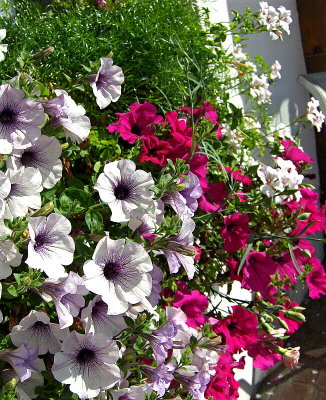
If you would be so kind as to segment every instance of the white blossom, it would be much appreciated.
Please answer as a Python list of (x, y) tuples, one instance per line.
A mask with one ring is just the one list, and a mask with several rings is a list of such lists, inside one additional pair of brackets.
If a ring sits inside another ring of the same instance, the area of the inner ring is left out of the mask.
[[(0, 47), (0, 62), (4, 60), (5, 57), (4, 53), (8, 51), (7, 50), (8, 45), (6, 44), (2, 44), (1, 42)], [(2, 41), (6, 36), (6, 29), (0, 29), (0, 41)]]
[(66, 337), (69, 332), (69, 328), (60, 329), (59, 325), (51, 322), (47, 314), (33, 310), (29, 314), (20, 321), (19, 324), (14, 326), (10, 334), (11, 341), (16, 346), (26, 345), (29, 348), (38, 346), (40, 356), (48, 352), (54, 354), (60, 350), (62, 340)]
[[(12, 271), (11, 267), (16, 267), (20, 265), (22, 257), (22, 254), (20, 254), (15, 244), (10, 240), (0, 241), (0, 279), (4, 279), (11, 275)], [(0, 237), (11, 233), (11, 230), (5, 226), (3, 221), (0, 219)]]
[(312, 125), (316, 127), (317, 131), (320, 132), (325, 119), (325, 118), (324, 114), (320, 111), (318, 109), (319, 105), (319, 101), (313, 97), (311, 97), (311, 101), (307, 103), (307, 118), (311, 123)]
[(94, 187), (99, 193), (101, 200), (109, 205), (112, 213), (111, 217), (111, 221), (116, 222), (127, 222), (130, 218), (130, 212), (137, 208), (141, 208), (147, 211), (154, 205), (153, 197), (154, 193), (149, 190), (154, 184), (151, 173), (148, 173), (142, 170), (136, 170), (136, 166), (134, 162), (126, 159), (112, 162), (105, 165), (104, 172), (99, 175), (98, 180)]
[(88, 260), (84, 265), (85, 281), (85, 286), (94, 293), (101, 295), (103, 300), (108, 306), (107, 314), (112, 315), (116, 315), (124, 313), (128, 308), (129, 304), (135, 304), (142, 300), (151, 293), (152, 285), (152, 280), (149, 272), (153, 268), (151, 260), (144, 248), (139, 243), (130, 242), (126, 243), (124, 239), (112, 240), (108, 237), (101, 239), (96, 247), (92, 260)]
[(72, 264), (75, 247), (74, 241), (69, 235), (71, 228), (70, 222), (66, 217), (52, 212), (48, 217), (30, 217), (28, 227), (31, 240), (28, 246), (28, 257), (26, 262), (30, 267), (42, 270), (51, 278), (56, 279), (66, 276), (63, 265), (67, 265)]

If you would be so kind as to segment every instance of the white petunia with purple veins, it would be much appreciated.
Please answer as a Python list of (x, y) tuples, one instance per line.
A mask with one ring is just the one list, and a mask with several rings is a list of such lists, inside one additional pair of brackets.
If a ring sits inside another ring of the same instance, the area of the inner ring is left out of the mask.
[(61, 153), (62, 151), (60, 143), (55, 137), (49, 137), (42, 134), (32, 145), (24, 149), (18, 150), (14, 150), (7, 160), (6, 166), (10, 169), (18, 169), (21, 167), (32, 167), (38, 169), (42, 176), (42, 185), (46, 188), (53, 188), (62, 176), (62, 163), (60, 159)]
[(168, 262), (169, 268), (171, 273), (177, 273), (181, 265), (186, 271), (189, 279), (193, 278), (195, 270), (194, 263), (194, 256), (196, 255), (196, 251), (193, 245), (193, 233), (192, 233), (195, 228), (195, 222), (189, 217), (184, 217), (182, 222), (182, 226), (179, 233), (175, 236), (169, 238), (169, 241), (165, 248), (162, 250)]
[(108, 315), (108, 306), (101, 298), (98, 294), (94, 299), (90, 301), (87, 307), (82, 310), (81, 315), (81, 321), (84, 322), (85, 328), (85, 333), (100, 333), (110, 338), (114, 337), (127, 327), (127, 326), (122, 315)]
[(148, 211), (141, 208), (138, 208), (130, 212), (130, 218), (128, 226), (131, 230), (136, 231), (141, 235), (150, 235), (154, 234), (162, 222), (164, 214), (164, 205), (163, 201), (159, 199), (158, 201), (154, 200), (154, 206)]
[(85, 114), (85, 110), (83, 106), (76, 104), (74, 100), (70, 97), (66, 91), (58, 89), (54, 91), (57, 97), (42, 104), (47, 114), (52, 117), (51, 122), (52, 126), (62, 126), (64, 130), (66, 137), (69, 137), (73, 141), (80, 143), (88, 137), (91, 126), (89, 118)]
[(108, 389), (114, 386), (121, 378), (121, 373), (119, 367), (115, 364), (120, 357), (120, 352), (116, 343), (112, 340), (100, 334), (80, 334), (73, 331), (67, 336), (62, 345), (61, 352), (55, 353), (54, 363), (52, 368), (52, 372), (55, 379), (64, 384), (70, 385), (70, 391), (77, 394), (81, 398), (93, 398), (97, 396), (102, 389)]
[(1, 153), (9, 153), (13, 150), (11, 149), (23, 149), (31, 145), (41, 134), (40, 126), (42, 126), (45, 122), (45, 114), (41, 104), (27, 98), (22, 90), (13, 88), (8, 84), (0, 85), (0, 144), (3, 145), (5, 151), (1, 150)]
[(42, 297), (47, 301), (53, 301), (58, 315), (59, 323), (61, 329), (71, 326), (73, 323), (73, 318), (78, 316), (80, 309), (85, 306), (85, 300), (83, 296), (87, 295), (88, 291), (85, 286), (84, 281), (77, 273), (71, 271), (67, 277), (58, 279), (46, 279), (44, 283), (39, 288)]
[(70, 235), (71, 227), (70, 221), (66, 217), (52, 212), (48, 217), (30, 217), (28, 226), (30, 237), (30, 241), (28, 245), (28, 257), (26, 261), (30, 268), (38, 269), (43, 271), (47, 274), (49, 278), (56, 279), (65, 277), (67, 275), (63, 266), (72, 264), (75, 247), (74, 241)]
[(144, 248), (139, 243), (130, 242), (126, 243), (124, 239), (112, 240), (108, 237), (104, 237), (97, 245), (92, 260), (89, 260), (84, 264), (85, 282), (86, 287), (91, 291), (102, 296), (103, 301), (108, 305), (108, 309), (107, 313), (110, 315), (117, 315), (126, 312), (130, 304), (135, 304), (141, 301), (151, 293), (152, 287), (152, 280), (149, 272), (153, 268), (151, 260)]
[(119, 66), (113, 65), (113, 60), (108, 57), (100, 57), (101, 65), (97, 73), (89, 76), (90, 84), (93, 90), (93, 92), (96, 98), (96, 101), (100, 109), (104, 109), (112, 102), (116, 102), (120, 98), (121, 94), (121, 86), (124, 81), (124, 75), (121, 68)]
[(37, 169), (30, 167), (22, 167), (17, 170), (12, 170), (8, 169), (4, 175), (0, 170), (0, 181), (1, 185), (0, 192), (0, 218), (10, 219), (11, 220), (16, 217), (23, 217), (27, 215), (29, 208), (38, 209), (41, 207), (41, 197), (40, 193), (43, 189), (42, 184), (42, 177), (40, 173)]
[(201, 197), (202, 191), (199, 180), (197, 176), (191, 172), (186, 175), (189, 179), (183, 179), (181, 183), (185, 186), (185, 190), (175, 192), (167, 193), (162, 199), (165, 204), (169, 204), (180, 217), (186, 216), (187, 215), (191, 217), (193, 216), (198, 207), (197, 199)]
[(130, 218), (130, 212), (135, 209), (140, 208), (147, 211), (154, 206), (153, 196), (154, 194), (150, 189), (154, 184), (152, 175), (142, 170), (136, 170), (136, 166), (134, 162), (126, 159), (112, 162), (105, 165), (104, 172), (99, 175), (98, 180), (94, 187), (99, 193), (101, 200), (109, 205), (112, 213), (111, 217), (111, 221), (116, 222), (127, 222)]
[[(11, 275), (12, 271), (11, 267), (15, 267), (19, 266), (21, 262), (22, 256), (19, 252), (15, 244), (10, 240), (4, 240), (0, 242), (0, 279), (4, 279)], [(0, 239), (4, 235), (10, 234), (11, 230), (5, 226), (3, 221), (0, 219)]]
[(23, 345), (23, 344), (30, 348), (33, 347), (38, 346), (39, 354), (42, 355), (48, 352), (54, 354), (60, 350), (61, 346), (61, 341), (67, 336), (69, 332), (68, 328), (60, 329), (59, 325), (51, 322), (47, 314), (33, 310), (28, 315), (21, 320), (19, 324), (13, 327), (10, 336), (12, 342), (16, 347)]

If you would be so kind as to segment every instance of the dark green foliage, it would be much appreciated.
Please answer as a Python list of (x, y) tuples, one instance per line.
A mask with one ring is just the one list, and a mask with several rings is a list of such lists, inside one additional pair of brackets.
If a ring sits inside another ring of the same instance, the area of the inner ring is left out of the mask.
[[(109, 8), (104, 10), (95, 6), (93, 1), (84, 1), (84, 6), (62, 8), (44, 9), (36, 1), (16, 0), (15, 5), (15, 15), (1, 21), (1, 27), (7, 29), (8, 56), (0, 66), (1, 79), (8, 79), (23, 70), (41, 82), (51, 84), (55, 87), (72, 86), (78, 76), (85, 75), (95, 72), (99, 64), (93, 65), (89, 64), (99, 62), (99, 58), (111, 54), (115, 64), (121, 66), (126, 78), (118, 108), (110, 106), (111, 111), (124, 111), (131, 102), (147, 100), (167, 110), (190, 102), (189, 95), (193, 90), (192, 97), (203, 96), (204, 82), (206, 91), (213, 79), (209, 66), (212, 60), (213, 55), (207, 44), (207, 38), (201, 27), (198, 11), (192, 0), (126, 0), (112, 4)], [(30, 59), (32, 55), (50, 46), (55, 46), (55, 52), (36, 61)], [(81, 85), (80, 90), (74, 89), (73, 96), (85, 104), (90, 92), (84, 93)], [(97, 107), (95, 113), (100, 114)]]

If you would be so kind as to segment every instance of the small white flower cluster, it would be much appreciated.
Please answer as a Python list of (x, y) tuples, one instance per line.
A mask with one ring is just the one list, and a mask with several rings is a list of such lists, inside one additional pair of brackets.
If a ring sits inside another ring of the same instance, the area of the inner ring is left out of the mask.
[(260, 104), (268, 103), (271, 101), (270, 98), (272, 93), (269, 90), (269, 85), (267, 76), (263, 74), (259, 76), (255, 74), (255, 75), (252, 76), (252, 80), (250, 90), (250, 94), (253, 98), (257, 99), (257, 103)]
[[(0, 62), (4, 60), (5, 57), (4, 53), (8, 51), (7, 50), (8, 45), (6, 44), (0, 44)], [(0, 43), (6, 36), (6, 29), (0, 29)]]
[(263, 183), (259, 190), (264, 194), (269, 197), (275, 197), (276, 204), (283, 204), (284, 202), (293, 199), (292, 195), (287, 195), (281, 193), (287, 189), (297, 189), (297, 191), (294, 195), (297, 202), (301, 197), (299, 190), (299, 186), (302, 182), (304, 178), (303, 175), (299, 174), (298, 173), (295, 166), (292, 161), (288, 160), (284, 160), (278, 157), (275, 161), (278, 168), (272, 168), (272, 167), (261, 164), (258, 169), (257, 174)]
[(284, 6), (280, 6), (277, 10), (272, 6), (269, 6), (267, 2), (263, 1), (259, 3), (260, 5), (259, 20), (262, 25), (264, 25), (269, 32), (273, 40), (282, 39), (282, 30), (289, 35), (290, 33), (289, 25), (291, 24), (292, 20), (291, 15), (291, 11), (286, 9)]
[(325, 116), (322, 112), (318, 110), (319, 105), (320, 105), (318, 100), (313, 97), (311, 97), (311, 102), (310, 100), (307, 104), (307, 118), (311, 123), (312, 125), (316, 127), (317, 131), (320, 132), (323, 124), (325, 120)]

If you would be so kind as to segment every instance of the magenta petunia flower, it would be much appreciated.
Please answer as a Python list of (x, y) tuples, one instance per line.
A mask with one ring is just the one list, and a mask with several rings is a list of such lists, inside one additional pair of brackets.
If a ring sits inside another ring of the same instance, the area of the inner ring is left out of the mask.
[(224, 224), (221, 231), (221, 235), (224, 242), (223, 249), (233, 254), (236, 250), (245, 248), (250, 236), (249, 217), (245, 214), (238, 213), (234, 213), (224, 219)]
[(260, 292), (263, 296), (267, 296), (268, 292), (268, 286), (271, 281), (271, 275), (275, 274), (278, 266), (276, 262), (265, 253), (253, 251), (248, 255), (241, 271), (243, 274), (242, 287), (252, 291)]
[(318, 299), (322, 295), (326, 295), (326, 273), (324, 267), (318, 258), (313, 257), (309, 259), (308, 263), (313, 267), (313, 270), (307, 274), (306, 278), (306, 282), (309, 290), (309, 297), (314, 299)]
[(100, 109), (106, 108), (111, 102), (116, 102), (120, 98), (121, 94), (121, 85), (124, 81), (124, 75), (121, 68), (119, 66), (113, 65), (113, 60), (108, 57), (100, 57), (101, 65), (97, 73), (89, 76), (91, 86), (94, 94), (96, 98), (96, 101)]
[(166, 159), (170, 146), (169, 142), (160, 140), (155, 136), (142, 136), (142, 147), (141, 152), (138, 159), (140, 162), (144, 162), (149, 161), (153, 163), (157, 164), (161, 166), (165, 166), (167, 164)]
[(258, 338), (258, 319), (256, 315), (248, 310), (240, 306), (232, 306), (232, 314), (223, 319), (218, 321), (217, 325), (213, 327), (214, 332), (218, 334), (223, 334), (225, 338), (225, 343), (229, 346), (228, 349), (232, 354), (242, 349), (246, 349), (248, 345), (255, 342)]
[(165, 124), (163, 117), (157, 114), (157, 110), (154, 105), (146, 101), (145, 100), (144, 104), (138, 103), (134, 103), (130, 105), (130, 112), (124, 113), (115, 113), (119, 118), (116, 122), (108, 126), (109, 133), (118, 132), (121, 136), (121, 137), (129, 143), (134, 144), (139, 137), (144, 136), (153, 136), (155, 132), (154, 125), (158, 124), (163, 125)]
[(187, 315), (187, 325), (193, 328), (197, 328), (198, 326), (202, 326), (205, 322), (205, 317), (204, 313), (208, 307), (208, 298), (197, 290), (189, 291), (185, 285), (179, 285), (179, 290), (176, 291), (174, 300), (171, 303), (174, 307), (179, 308)]
[(18, 149), (23, 149), (29, 146), (41, 135), (41, 131), (39, 127), (45, 123), (45, 114), (42, 105), (25, 97), (23, 90), (13, 88), (8, 84), (0, 85), (0, 141), (1, 147), (3, 147), (6, 153), (10, 153), (13, 148)]

